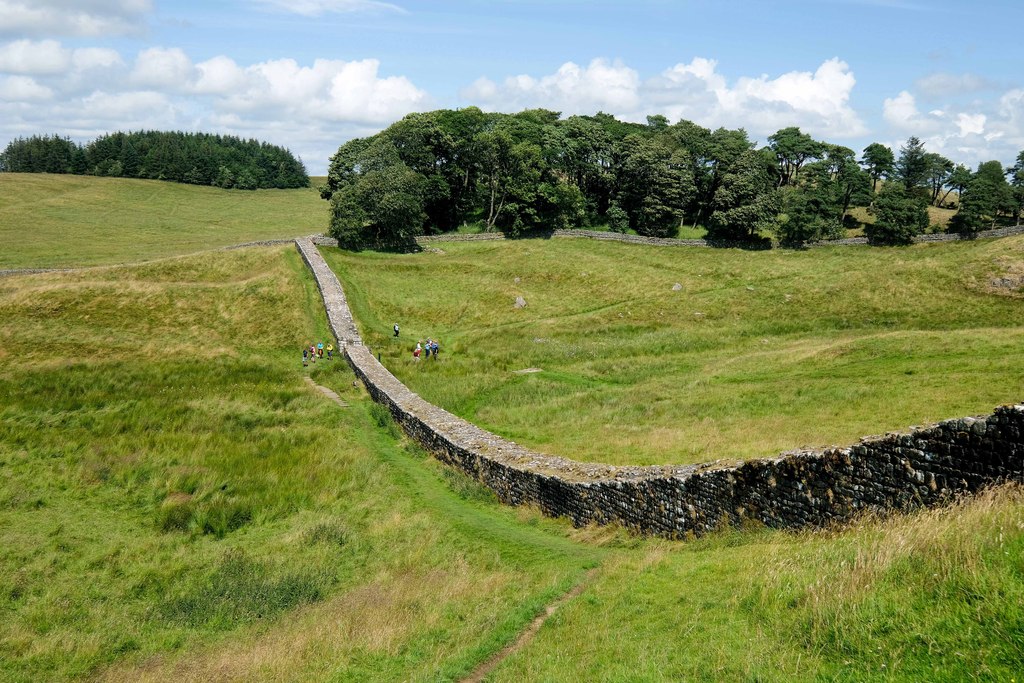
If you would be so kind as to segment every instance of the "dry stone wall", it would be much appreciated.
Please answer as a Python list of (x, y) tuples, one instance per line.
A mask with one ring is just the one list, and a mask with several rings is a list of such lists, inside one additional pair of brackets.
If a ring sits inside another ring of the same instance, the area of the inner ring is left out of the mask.
[[(581, 238), (658, 246), (716, 247), (745, 246), (740, 244), (732, 245), (728, 243), (713, 243), (703, 239), (684, 239), (648, 237), (611, 232), (571, 229), (573, 230), (556, 230), (546, 236), (557, 238)], [(507, 239), (500, 233), (484, 233), (482, 234), (447, 234), (419, 237), (416, 242), (424, 247), (436, 242), (482, 241)], [(978, 232), (975, 238), (993, 238), (1024, 234), (1024, 226), (1015, 226)], [(958, 241), (964, 238), (957, 234), (945, 233), (937, 233), (917, 236), (914, 241), (920, 243)], [(862, 237), (813, 242), (810, 246), (842, 246), (867, 244), (867, 239)]]
[(903, 510), (942, 503), (957, 495), (974, 492), (986, 486), (1007, 481), (1024, 482), (1024, 405), (1004, 405), (985, 417), (956, 419), (898, 434), (866, 438), (851, 447), (788, 453), (775, 458), (732, 463), (722, 461), (690, 466), (619, 467), (578, 462), (534, 452), (480, 428), (420, 398), (384, 368), (362, 344), (337, 279), (324, 262), (312, 238), (300, 238), (295, 242), (318, 282), (332, 327), (346, 358), (373, 398), (387, 407), (406, 433), (441, 460), (458, 468), (491, 488), (503, 502), (514, 505), (536, 504), (548, 515), (569, 517), (576, 525), (618, 523), (639, 532), (674, 537), (703, 533), (724, 525), (756, 520), (772, 527), (821, 526), (849, 519), (864, 510)]

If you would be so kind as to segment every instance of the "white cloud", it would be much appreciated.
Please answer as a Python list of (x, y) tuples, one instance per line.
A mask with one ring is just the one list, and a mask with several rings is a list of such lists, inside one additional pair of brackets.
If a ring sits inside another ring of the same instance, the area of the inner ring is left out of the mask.
[(0, 73), (30, 75), (42, 77), (59, 76), (78, 78), (82, 77), (84, 72), (94, 69), (108, 69), (124, 64), (116, 50), (104, 48), (81, 48), (72, 50), (64, 47), (57, 41), (51, 40), (36, 41), (26, 40), (19, 40), (0, 46)]
[(0, 72), (19, 74), (58, 74), (64, 72), (71, 63), (71, 51), (62, 47), (59, 42), (52, 40), (35, 41), (27, 40), (19, 40), (0, 46)]
[(961, 74), (957, 75), (945, 73), (934, 73), (917, 80), (914, 89), (924, 97), (933, 98), (953, 97), (959, 95), (975, 93), (994, 88), (994, 84), (986, 78), (972, 74)]
[(179, 48), (152, 48), (140, 51), (128, 64), (116, 51), (104, 48), (67, 49), (55, 41), (20, 41), (0, 47), (0, 141), (26, 134), (57, 132), (84, 141), (106, 132), (144, 128), (215, 131), (258, 138), (294, 149), (311, 163), (311, 171), (322, 172), (337, 146), (352, 136), (372, 134), (407, 113), (430, 107), (428, 95), (403, 76), (381, 76), (379, 61), (372, 59), (349, 61), (319, 59), (305, 65), (288, 58), (242, 65), (223, 55), (196, 64)]
[(374, 11), (398, 12), (405, 13), (402, 8), (394, 4), (375, 0), (251, 0), (257, 6), (311, 17), (318, 16), (328, 13), (348, 13)]
[(194, 86), (195, 92), (199, 94), (218, 95), (226, 95), (245, 86), (246, 78), (245, 71), (231, 59), (225, 56), (218, 56), (196, 65), (199, 74)]
[(118, 121), (120, 130), (135, 129), (152, 126), (154, 122), (172, 121), (177, 110), (165, 94), (151, 91), (142, 91), (119, 93), (97, 91), (80, 100), (80, 107), (76, 107), (80, 119), (90, 119), (107, 122)]
[[(892, 127), (893, 133), (919, 136), (927, 149), (973, 167), (981, 162), (996, 159), (1006, 162), (1014, 158), (1024, 146), (1024, 90), (1012, 90), (1003, 94), (997, 103), (974, 102), (967, 109), (950, 105), (924, 113), (919, 110), (914, 96), (905, 90), (893, 98), (885, 99), (882, 115)], [(902, 143), (896, 142), (891, 144), (896, 150)]]
[(943, 111), (939, 110), (923, 113), (918, 109), (915, 96), (907, 91), (901, 91), (896, 97), (885, 99), (883, 103), (883, 119), (899, 132), (919, 136), (923, 136), (936, 133), (942, 127), (942, 122), (946, 115)]
[(120, 56), (115, 50), (106, 48), (81, 48), (73, 51), (72, 62), (76, 71), (86, 71), (92, 69), (107, 69), (115, 67), (123, 66), (123, 61)]
[(180, 48), (150, 48), (138, 53), (130, 78), (132, 83), (139, 86), (171, 90), (186, 90), (195, 78), (195, 70), (190, 59)]
[(40, 36), (44, 35), (99, 36), (136, 34), (143, 30), (146, 16), (153, 10), (152, 0), (0, 0), (0, 34)]
[(830, 138), (847, 138), (863, 135), (867, 129), (848, 101), (856, 80), (848, 65), (837, 58), (826, 61), (815, 72), (791, 72), (772, 78), (766, 75), (740, 78), (732, 86), (717, 70), (717, 62), (696, 57), (689, 64), (678, 64), (647, 80), (642, 80), (637, 72), (620, 62), (595, 59), (585, 69), (569, 61), (551, 75), (540, 77), (521, 75), (508, 78), (500, 85), (482, 77), (463, 91), (462, 96), (471, 102), (494, 109), (513, 110), (531, 107), (544, 107), (570, 114), (605, 110), (630, 120), (642, 120), (649, 114), (665, 114), (672, 120), (683, 118), (708, 126), (741, 126), (758, 135), (766, 135), (786, 126), (799, 126), (808, 132)]
[(33, 78), (26, 76), (6, 76), (0, 78), (0, 100), (16, 102), (29, 102), (49, 100), (55, 95), (52, 90), (36, 82)]
[(486, 78), (479, 79), (463, 92), (463, 96), (473, 101), (500, 104), (502, 109), (513, 110), (534, 107), (543, 107), (561, 111), (567, 114), (592, 113), (599, 110), (634, 111), (639, 107), (640, 78), (637, 72), (618, 61), (610, 62), (604, 59), (594, 59), (585, 69), (572, 62), (564, 63), (555, 73), (538, 79), (527, 75), (508, 77), (500, 87)]

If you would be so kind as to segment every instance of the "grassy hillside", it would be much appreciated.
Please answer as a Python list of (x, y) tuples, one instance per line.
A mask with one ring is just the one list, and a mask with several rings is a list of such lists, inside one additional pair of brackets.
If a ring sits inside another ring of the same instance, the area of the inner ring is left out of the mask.
[[(574, 529), (527, 509), (508, 509), (466, 477), (446, 469), (401, 438), (385, 411), (370, 403), (341, 362), (301, 368), (298, 347), (327, 334), (318, 292), (293, 248), (282, 247), (205, 253), (138, 265), (0, 278), (0, 681), (459, 681), (513, 640), (544, 607), (579, 584), (585, 589), (542, 626), (535, 640), (500, 664), (487, 680), (704, 681), (905, 681), (1020, 680), (1024, 653), (1024, 492), (1008, 487), (951, 508), (822, 532), (787, 533), (755, 528), (725, 530), (689, 544), (632, 538), (615, 529)], [(418, 279), (403, 305), (430, 309), (441, 299), (460, 300), (467, 315), (496, 315), (509, 331), (520, 325), (502, 288), (500, 307), (472, 303), (461, 270), (487, 284), (486, 270), (510, 268), (502, 251), (450, 250), (444, 278)], [(1021, 243), (1003, 240), (1002, 247), (964, 244), (963, 268), (1014, 270)], [(349, 261), (376, 264), (383, 284), (426, 272), (418, 259), (445, 259), (437, 254), (412, 257), (344, 256)], [(587, 247), (567, 251), (550, 242), (553, 258), (595, 278), (604, 255)], [(651, 267), (645, 251), (611, 250), (624, 290)], [(544, 290), (518, 271), (529, 305), (521, 314), (543, 308)], [(305, 384), (306, 375), (338, 392), (349, 407), (339, 407)], [(563, 267), (551, 269), (550, 289), (574, 289)], [(726, 276), (750, 256), (734, 254), (721, 263)], [(956, 330), (960, 300), (952, 300), (946, 330)], [(671, 261), (660, 266), (669, 286), (679, 270)], [(622, 318), (643, 309), (632, 299)], [(68, 225), (68, 239), (79, 240), (78, 226)], [(967, 283), (981, 293), (983, 278)], [(46, 250), (29, 240), (20, 248)]]
[(132, 262), (256, 240), (291, 237), (325, 230), (328, 206), (314, 189), (286, 190), (234, 191), (157, 181), (63, 175), (0, 173), (0, 241), (5, 247), (0, 253), (0, 269), (61, 267)]
[(325, 320), (314, 288), (294, 248), (215, 252), (139, 266), (9, 278), (0, 281), (0, 672), (3, 681), (56, 681), (98, 676), (111, 680), (210, 679), (211, 666), (240, 679), (310, 680), (341, 672), (351, 680), (406, 680), (458, 675), (504, 643), (548, 600), (571, 587), (600, 558), (600, 549), (568, 540), (568, 529), (494, 505), (484, 494), (398, 442), (391, 426), (352, 383), (353, 377), (341, 361), (312, 367), (317, 381), (333, 386), (351, 406), (342, 410), (305, 385), (298, 350), (302, 343), (325, 336)]
[[(986, 412), (999, 403), (1021, 400), (1024, 370), (1017, 358), (1024, 343), (1024, 308), (1019, 289), (992, 286), (992, 279), (1024, 271), (1024, 238), (892, 248), (838, 247), (798, 251), (747, 252), (738, 250), (666, 249), (580, 240), (444, 243), (442, 251), (400, 256), (322, 250), (342, 279), (366, 340), (391, 370), (425, 398), (526, 445), (571, 458), (619, 464), (683, 463), (735, 457), (766, 456), (797, 447), (852, 443), (861, 436), (957, 416)], [(414, 363), (410, 351), (417, 339), (440, 338), (441, 361)], [(405, 330), (397, 342), (389, 332), (395, 321)], [(514, 308), (516, 296), (525, 298), (526, 308)]]
[(319, 363), (308, 372), (340, 393), (350, 407), (340, 408), (305, 385), (297, 348), (326, 331), (316, 291), (293, 249), (280, 248), (216, 252), (131, 267), (5, 278), (0, 291), (0, 626), (0, 681), (459, 680), (513, 639), (543, 607), (581, 581), (586, 589), (542, 628), (537, 639), (499, 666), (490, 680), (762, 680), (1007, 680), (1024, 666), (1024, 499), (1013, 488), (954, 508), (828, 533), (795, 534), (754, 529), (727, 531), (690, 544), (631, 539), (614, 530), (572, 529), (529, 510), (506, 509), (467, 478), (445, 469), (400, 439), (385, 413), (368, 402), (342, 363)]

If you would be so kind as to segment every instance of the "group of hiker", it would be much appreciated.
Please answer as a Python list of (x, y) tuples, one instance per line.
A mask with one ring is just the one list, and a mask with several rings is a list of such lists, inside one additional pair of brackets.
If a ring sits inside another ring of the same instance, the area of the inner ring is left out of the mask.
[(328, 361), (333, 359), (334, 346), (329, 341), (326, 345), (322, 342), (313, 343), (311, 342), (308, 346), (304, 346), (302, 353), (303, 367), (307, 366), (309, 362), (315, 363), (318, 359), (323, 359), (326, 351)]
[[(302, 348), (302, 361), (304, 367), (319, 360), (324, 360), (325, 351), (327, 360), (333, 360), (333, 355), (335, 348), (329, 341), (326, 345), (322, 342), (310, 343)], [(427, 339), (425, 343), (421, 340), (417, 342), (413, 351), (413, 359), (418, 362), (424, 354), (428, 359), (432, 356), (437, 359), (440, 347), (438, 341), (433, 339)], [(399, 337), (400, 331), (399, 325), (396, 323), (393, 327), (394, 338)]]
[(425, 353), (426, 357), (430, 358), (432, 354), (436, 360), (439, 350), (439, 345), (437, 341), (430, 339), (428, 339), (425, 343), (418, 341), (413, 351), (413, 356), (416, 361), (420, 360), (421, 354)]
[[(413, 359), (418, 362), (423, 354), (429, 359), (432, 355), (436, 361), (439, 351), (439, 344), (436, 340), (428, 339), (425, 343), (421, 340), (417, 341), (415, 348), (413, 350)], [(400, 327), (396, 322), (393, 326), (393, 336), (397, 339), (400, 335)]]

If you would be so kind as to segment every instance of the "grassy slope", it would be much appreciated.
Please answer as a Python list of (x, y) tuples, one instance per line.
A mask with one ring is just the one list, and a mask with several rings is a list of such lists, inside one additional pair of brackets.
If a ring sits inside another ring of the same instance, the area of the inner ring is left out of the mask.
[(0, 253), (0, 268), (61, 267), (131, 262), (261, 239), (285, 238), (322, 231), (327, 219), (326, 206), (314, 189), (288, 190), (232, 191), (157, 181), (60, 175), (0, 173), (0, 242), (6, 246)]
[(494, 680), (712, 681), (1020, 681), (1024, 665), (1024, 495), (1011, 490), (949, 509), (867, 524), (836, 534), (784, 534), (776, 532), (734, 531), (685, 544), (651, 543), (633, 553), (610, 558), (594, 586), (555, 617), (532, 644), (509, 660)]
[(937, 680), (1012, 680), (1024, 667), (1024, 504), (1012, 489), (953, 508), (825, 534), (732, 530), (685, 544), (629, 539), (608, 531), (570, 531), (527, 510), (505, 510), (471, 482), (396, 441), (393, 426), (351, 385), (352, 376), (341, 364), (311, 367), (317, 381), (334, 387), (353, 407), (340, 410), (304, 386), (295, 346), (325, 332), (316, 291), (291, 249), (206, 254), (128, 268), (0, 279), (0, 680), (455, 680), (509, 640), (541, 606), (597, 565), (592, 586), (549, 621), (535, 641), (497, 670), (492, 680)]
[[(905, 249), (821, 248), (805, 251), (746, 252), (735, 250), (663, 249), (578, 240), (443, 244), (444, 252), (409, 255), (353, 254), (325, 248), (324, 254), (343, 280), (366, 339), (388, 367), (425, 398), (524, 444), (576, 459), (624, 464), (694, 462), (718, 458), (772, 455), (794, 447), (852, 443), (861, 436), (955, 416), (985, 412), (997, 404), (1021, 399), (1024, 370), (1016, 360), (1024, 340), (1024, 312), (1019, 293), (987, 289), (992, 276), (1024, 265), (1024, 238), (918, 246)], [(432, 335), (441, 338), (441, 362), (413, 364), (409, 346)], [(394, 321), (403, 326), (401, 341), (389, 337)], [(529, 303), (525, 310), (512, 307), (517, 294)], [(525, 368), (542, 368), (540, 374), (514, 374)]]
[(131, 267), (4, 279), (0, 293), (0, 470), (0, 680), (60, 680), (106, 673), (110, 679), (137, 680), (141, 676), (207, 679), (211, 669), (303, 681), (341, 671), (364, 680), (424, 679), (438, 669), (456, 675), (496, 648), (530, 618), (537, 606), (574, 583), (600, 551), (570, 542), (548, 522), (521, 523), (515, 512), (477, 501), (487, 498), (459, 479), (453, 492), (438, 466), (401, 447), (387, 430), (376, 426), (369, 404), (342, 363), (316, 365), (319, 381), (333, 385), (353, 407), (341, 410), (304, 386), (297, 350), (305, 340), (324, 336), (325, 324), (315, 290), (293, 248), (212, 253)]

